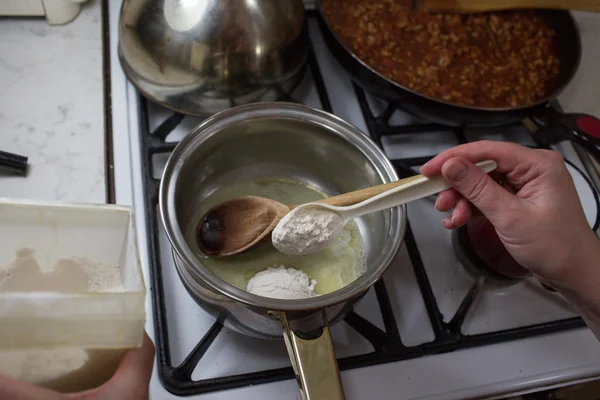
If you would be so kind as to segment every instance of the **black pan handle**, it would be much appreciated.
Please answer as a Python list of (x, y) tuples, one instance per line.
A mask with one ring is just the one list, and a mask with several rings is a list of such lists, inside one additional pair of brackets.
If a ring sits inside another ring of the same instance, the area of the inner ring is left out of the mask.
[(564, 114), (555, 110), (549, 111), (549, 113), (539, 117), (543, 120), (544, 124), (537, 132), (538, 139), (542, 142), (548, 145), (553, 145), (565, 140), (569, 140), (578, 143), (583, 147), (600, 163), (600, 119), (587, 114), (575, 113)]

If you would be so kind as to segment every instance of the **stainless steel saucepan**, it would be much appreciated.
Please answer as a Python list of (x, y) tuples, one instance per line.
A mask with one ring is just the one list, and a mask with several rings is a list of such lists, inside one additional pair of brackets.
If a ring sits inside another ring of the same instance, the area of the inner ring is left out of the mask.
[(191, 295), (203, 308), (224, 321), (225, 326), (242, 333), (261, 338), (282, 338), (282, 332), (304, 399), (343, 399), (343, 392), (328, 326), (341, 319), (382, 275), (399, 249), (404, 236), (406, 224), (406, 208), (400, 207), (363, 216), (357, 221), (363, 235), (368, 267), (366, 272), (351, 284), (332, 293), (302, 300), (281, 300), (254, 295), (228, 284), (210, 272), (194, 254), (184, 237), (187, 225), (202, 203), (212, 192), (234, 180), (259, 178), (287, 178), (302, 182), (332, 195), (396, 180), (397, 176), (392, 165), (381, 150), (360, 130), (330, 114), (304, 106), (285, 103), (262, 103), (237, 107), (220, 113), (208, 119), (189, 133), (177, 146), (168, 160), (161, 183), (159, 204), (163, 222), (172, 247), (177, 270), (184, 285)]
[(207, 116), (234, 106), (253, 102), (279, 100), (294, 89), (304, 75), (309, 47), (309, 41), (303, 0), (123, 0), (119, 23), (119, 57), (125, 74), (143, 95), (162, 105), (185, 114)]

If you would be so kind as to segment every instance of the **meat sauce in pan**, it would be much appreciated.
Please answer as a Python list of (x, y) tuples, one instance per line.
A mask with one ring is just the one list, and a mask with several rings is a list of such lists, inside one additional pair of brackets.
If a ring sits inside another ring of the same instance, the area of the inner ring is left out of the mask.
[(473, 14), (437, 14), (420, 11), (407, 11), (403, 1), (385, 0), (322, 0), (321, 5), (324, 16), (342, 43), (364, 62), (383, 76), (417, 93), (458, 105), (482, 108), (512, 108), (530, 105), (550, 95), (560, 68), (559, 61), (556, 55), (556, 34), (544, 21), (540, 14), (534, 10)]

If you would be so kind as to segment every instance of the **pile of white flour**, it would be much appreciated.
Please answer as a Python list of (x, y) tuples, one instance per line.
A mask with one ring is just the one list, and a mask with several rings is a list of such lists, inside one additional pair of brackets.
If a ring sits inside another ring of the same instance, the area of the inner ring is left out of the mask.
[(326, 247), (341, 234), (344, 228), (344, 221), (338, 213), (319, 207), (304, 206), (295, 209), (284, 216), (272, 232), (272, 241), (274, 246), (283, 253), (291, 255), (301, 255), (313, 253)]
[(247, 286), (247, 291), (253, 294), (268, 297), (282, 299), (301, 299), (315, 296), (315, 292), (316, 280), (310, 280), (308, 275), (303, 271), (283, 266), (271, 267), (264, 271), (259, 272), (250, 279)]

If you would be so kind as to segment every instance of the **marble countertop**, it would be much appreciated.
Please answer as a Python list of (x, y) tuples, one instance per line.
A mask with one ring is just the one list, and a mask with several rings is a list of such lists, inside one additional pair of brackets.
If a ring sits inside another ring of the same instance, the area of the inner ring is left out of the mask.
[(0, 150), (19, 154), (29, 157), (29, 169), (27, 177), (14, 176), (0, 171), (0, 197), (35, 198), (49, 200), (104, 203), (106, 195), (105, 182), (105, 155), (101, 9), (100, 0), (89, 0), (75, 20), (65, 25), (50, 26), (44, 18), (0, 18), (0, 108)]

